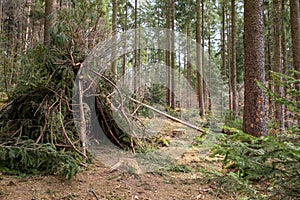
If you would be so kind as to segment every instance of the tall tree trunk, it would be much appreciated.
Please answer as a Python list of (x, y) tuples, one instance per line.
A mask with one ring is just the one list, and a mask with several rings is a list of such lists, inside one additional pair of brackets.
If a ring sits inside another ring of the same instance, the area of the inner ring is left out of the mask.
[[(15, 6), (15, 2), (10, 0), (6, 0), (4, 1), (3, 2), (3, 35), (4, 35), (3, 39), (4, 48), (6, 49), (6, 53), (7, 59), (6, 58), (3, 65), (4, 79), (4, 85), (6, 90), (8, 90), (8, 88), (11, 83), (11, 77), (12, 73), (8, 73), (13, 70), (11, 64), (12, 63), (14, 63), (14, 60), (13, 60), (15, 52), (13, 51), (15, 50), (14, 46), (15, 42), (16, 24), (16, 19), (15, 12), (16, 8)], [(7, 67), (11, 67), (10, 69)]]
[(14, 1), (9, 0), (5, 0), (3, 5), (4, 13), (3, 29), (5, 37), (5, 49), (6, 47), (8, 54), (6, 55), (10, 55), (12, 53), (14, 42), (14, 36), (16, 28), (15, 11), (15, 6)]
[(233, 117), (236, 118), (238, 114), (238, 101), (237, 90), (236, 65), (236, 51), (235, 28), (235, 0), (231, 0), (231, 37), (232, 47), (231, 69), (231, 73), (232, 99), (232, 105)]
[(226, 52), (225, 47), (226, 49), (225, 44), (225, 19), (226, 21), (225, 16), (225, 1), (223, 1), (222, 4), (222, 24), (221, 41), (221, 51), (222, 49), (221, 53), (222, 65), (221, 69), (222, 77), (225, 81), (226, 73), (226, 60), (225, 56)]
[[(124, 76), (126, 72), (126, 66), (127, 58), (126, 60), (127, 56), (126, 54), (127, 42), (125, 37), (124, 41), (123, 52), (124, 50), (123, 54), (122, 65), (122, 76)], [(124, 24), (123, 31), (126, 32), (128, 28), (127, 25), (128, 27), (128, 8), (127, 1), (125, 5), (125, 9)]]
[[(204, 0), (201, 0), (201, 39), (202, 39), (201, 43), (202, 51), (201, 58), (202, 68), (202, 72), (201, 72), (204, 77), (204, 72), (204, 71), (206, 59), (205, 61), (205, 55), (204, 48), (205, 44), (204, 27)], [(203, 87), (203, 96), (204, 112), (204, 116), (208, 106), (207, 101), (208, 97), (207, 96), (206, 84), (203, 77), (202, 76), (203, 82), (202, 81)]]
[[(159, 6), (157, 6), (157, 14), (158, 12), (157, 17), (157, 27), (160, 28), (161, 14), (160, 10), (161, 4), (161, 2), (159, 2)], [(157, 58), (157, 62), (160, 63), (161, 61), (161, 52), (162, 52), (161, 48), (161, 44), (159, 43), (158, 43)], [(160, 32), (158, 32), (157, 41), (160, 41)], [(159, 71), (159, 75), (161, 71), (160, 70), (160, 69), (158, 69)]]
[(27, 8), (26, 11), (26, 16), (27, 14), (26, 18), (25, 33), (25, 37), (24, 46), (23, 50), (24, 48), (24, 52), (26, 52), (29, 44), (29, 38), (30, 24), (30, 20), (31, 6), (31, 2), (32, 4), (31, 0), (27, 0), (26, 7)]
[(199, 111), (200, 117), (204, 118), (205, 112), (204, 104), (203, 91), (203, 82), (202, 65), (201, 60), (202, 62), (201, 47), (201, 11), (200, 0), (196, 0), (196, 46), (196, 56), (197, 76), (197, 80), (196, 84), (197, 91), (197, 95), (199, 107)]
[[(166, 73), (166, 102), (167, 106), (171, 106), (171, 102), (170, 95), (171, 93), (170, 88), (171, 90), (170, 83), (170, 50), (169, 52), (170, 46), (170, 35), (168, 31), (167, 30), (166, 41), (166, 48), (165, 55)], [(170, 30), (170, 11), (171, 13), (170, 4), (170, 0), (167, 0), (166, 3), (167, 12), (166, 15), (166, 29), (169, 30)]]
[(229, 88), (228, 86), (229, 92), (229, 106), (230, 116), (232, 113), (232, 104), (233, 106), (232, 99), (232, 92), (231, 75), (232, 75), (231, 72), (232, 71), (231, 66), (231, 46), (230, 27), (230, 23), (229, 4), (226, 4), (226, 9), (225, 16), (226, 20), (227, 44), (227, 62), (228, 78), (228, 82)]
[[(267, 57), (266, 55), (267, 61), (267, 77), (266, 77), (268, 81), (268, 86), (269, 90), (272, 90), (272, 86), (271, 83), (272, 78), (270, 72), (272, 70), (272, 66), (271, 49), (271, 42), (272, 44), (271, 37), (271, 30), (272, 24), (271, 15), (270, 2), (267, 2), (267, 17), (268, 21), (267, 28)], [(267, 102), (268, 108), (268, 113), (267, 113), (269, 118), (272, 118), (273, 108), (273, 102), (271, 96), (268, 96), (268, 104)]]
[(45, 5), (45, 14), (44, 31), (44, 44), (45, 46), (49, 46), (50, 42), (50, 30), (53, 25), (55, 17), (54, 18), (56, 4), (56, 0), (46, 0)]
[(187, 21), (187, 57), (187, 64), (186, 62), (187, 68), (187, 84), (188, 82), (187, 89), (187, 98), (186, 100), (187, 104), (187, 108), (190, 108), (191, 104), (191, 88), (190, 86), (192, 85), (191, 78), (191, 67), (192, 69), (191, 62), (191, 44), (191, 23), (189, 19)]
[[(274, 65), (274, 71), (278, 73), (282, 73), (281, 54), (281, 33), (280, 35), (281, 28), (281, 24), (280, 5), (280, 1), (278, 0), (274, 0), (273, 3), (273, 11), (274, 15), (273, 19), (274, 31), (274, 55), (273, 59)], [(277, 102), (275, 102), (275, 119), (279, 124), (279, 125), (282, 129), (284, 125), (283, 118), (283, 111), (281, 103)], [(275, 83), (274, 88), (274, 93), (279, 96), (282, 97), (282, 87)]]
[(171, 108), (174, 109), (175, 109), (175, 73), (174, 74), (175, 70), (176, 63), (175, 56), (176, 58), (175, 49), (175, 42), (174, 38), (175, 24), (175, 0), (171, 0), (171, 27), (172, 31), (171, 36), (171, 94), (170, 92)]
[(138, 10), (138, 0), (135, 0), (134, 15), (134, 28), (136, 29), (135, 32), (135, 50), (134, 61), (133, 78), (134, 91), (137, 92), (138, 86), (138, 75), (139, 59), (138, 42), (139, 38), (138, 33), (137, 27), (138, 29), (138, 16), (137, 18)]
[[(118, 6), (118, 2), (117, 0), (113, 0), (112, 3), (113, 8), (112, 11), (112, 33), (113, 35), (117, 34), (117, 18)], [(113, 58), (111, 65), (111, 72), (114, 80), (117, 80), (117, 65), (116, 54), (116, 50), (115, 46), (117, 45), (113, 45), (112, 50), (112, 60)]]
[[(221, 70), (222, 79), (225, 83), (226, 77), (226, 52), (225, 47), (226, 49), (225, 42), (225, 11), (225, 1), (222, 1), (222, 24), (221, 41), (221, 59), (222, 61)], [(223, 102), (223, 97), (222, 99), (222, 108), (226, 103), (227, 102)], [(230, 106), (229, 109), (230, 111)]]
[[(286, 40), (286, 27), (287, 29), (286, 23), (286, 19), (285, 15), (286, 11), (284, 10), (286, 10), (285, 3), (286, 5), (286, 0), (281, 0), (281, 8), (282, 22), (281, 30), (282, 36), (281, 42), (282, 50), (282, 54), (283, 62), (282, 60), (283, 65), (282, 72), (283, 74), (287, 74), (288, 60), (287, 56), (287, 52), (286, 47), (287, 49)], [(288, 122), (287, 107), (283, 105), (283, 114), (284, 120), (284, 127), (287, 126), (288, 126)], [(287, 97), (286, 96), (286, 87), (284, 87), (283, 90), (283, 96)]]
[[(299, 0), (290, 0), (290, 22), (291, 26), (292, 44), (292, 48), (293, 66), (294, 70), (300, 71), (300, 7), (299, 3), (300, 4)], [(295, 86), (297, 91), (300, 91), (300, 83), (299, 83)], [(295, 78), (299, 80), (300, 78), (300, 76), (296, 74), (295, 77)], [(298, 121), (300, 121), (300, 116), (298, 116)], [(298, 99), (300, 102), (300, 97)]]
[(258, 86), (256, 80), (265, 85), (264, 53), (264, 35), (263, 12), (263, 0), (244, 0), (244, 31), (245, 35), (244, 42), (244, 55), (245, 53), (244, 61), (245, 69), (244, 84), (245, 88), (244, 97), (244, 106), (243, 127), (243, 131), (254, 136), (260, 136), (266, 134), (265, 107), (264, 103), (265, 99), (262, 89)]

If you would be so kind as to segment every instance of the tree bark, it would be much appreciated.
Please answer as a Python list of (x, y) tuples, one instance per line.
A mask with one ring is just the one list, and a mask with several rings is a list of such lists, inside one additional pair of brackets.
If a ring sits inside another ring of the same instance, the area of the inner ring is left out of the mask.
[[(281, 32), (280, 34), (281, 28), (281, 24), (280, 5), (280, 1), (278, 0), (274, 0), (273, 3), (273, 9), (274, 17), (273, 15), (274, 35), (274, 54), (273, 58), (274, 66), (274, 71), (278, 73), (282, 73), (281, 54)], [(283, 128), (284, 123), (283, 120), (283, 111), (281, 103), (277, 102), (275, 102), (275, 121), (279, 123), (279, 127)], [(282, 97), (282, 89), (280, 85), (275, 83), (274, 88), (274, 93), (279, 96)]]
[[(205, 59), (205, 53), (204, 49), (205, 43), (205, 36), (204, 29), (205, 31), (204, 24), (204, 5), (204, 0), (201, 0), (201, 41), (202, 39), (201, 46), (202, 51), (201, 55), (202, 71), (203, 72), (201, 72), (204, 77), (204, 68), (208, 65), (205, 65), (206, 60)], [(207, 95), (207, 90), (206, 84), (203, 77), (202, 76), (203, 93), (204, 115), (208, 107), (208, 103), (207, 99), (208, 99)], [(206, 79), (207, 81), (207, 76)]]
[(138, 29), (138, 0), (135, 0), (134, 13), (134, 28), (136, 29), (135, 32), (135, 51), (134, 60), (133, 79), (134, 91), (137, 92), (138, 88), (138, 70), (140, 64), (139, 61), (138, 41), (139, 39), (138, 32), (137, 27)]
[[(286, 27), (287, 29), (286, 22), (286, 10), (285, 3), (286, 5), (286, 0), (281, 0), (281, 8), (282, 22), (281, 30), (282, 36), (281, 42), (282, 50), (282, 54), (283, 62), (282, 60), (283, 65), (282, 72), (283, 74), (287, 74), (288, 63), (287, 52), (287, 48), (286, 41), (287, 43), (286, 36)], [(284, 125), (283, 123), (284, 129), (287, 125), (288, 127), (288, 117), (287, 112), (288, 110), (286, 106), (282, 105), (283, 107), (283, 117)], [(286, 99), (286, 87), (284, 87), (283, 90), (283, 95)]]
[(175, 0), (171, 0), (171, 27), (172, 31), (171, 36), (171, 89), (170, 98), (171, 108), (174, 109), (175, 109), (175, 74), (174, 75), (176, 62), (175, 57), (176, 57), (175, 50), (175, 42), (174, 38), (175, 24)]
[[(292, 48), (293, 66), (294, 70), (300, 71), (300, 7), (299, 3), (300, 4), (299, 0), (290, 0), (290, 22), (291, 26), (292, 44)], [(300, 90), (300, 84), (298, 84), (295, 86), (298, 91)], [(297, 79), (300, 79), (300, 77), (299, 75), (295, 75), (296, 80)], [(300, 100), (300, 98), (297, 99)], [(300, 119), (300, 116), (298, 116), (299, 117)]]
[[(267, 73), (267, 77), (266, 77), (268, 81), (268, 86), (269, 90), (272, 90), (272, 85), (270, 84), (272, 79), (270, 72), (272, 70), (272, 66), (271, 49), (271, 24), (272, 22), (271, 17), (270, 4), (268, 1), (267, 6), (267, 16), (268, 20), (267, 31), (267, 66), (266, 65)], [(267, 113), (269, 118), (272, 118), (273, 104), (271, 96), (268, 96), (268, 111)]]
[(12, 82), (12, 77), (14, 69), (13, 68), (14, 64), (11, 67), (10, 64), (13, 63), (15, 63), (14, 58), (15, 43), (16, 39), (15, 35), (16, 31), (16, 6), (15, 1), (7, 0), (5, 0), (1, 3), (3, 3), (3, 33), (3, 46), (6, 51), (6, 54), (3, 54), (8, 58), (4, 60), (3, 66), (4, 86), (7, 91)]
[(226, 22), (227, 40), (227, 62), (228, 78), (228, 82), (229, 88), (228, 86), (229, 92), (228, 90), (229, 96), (229, 105), (230, 117), (232, 113), (232, 93), (231, 76), (231, 70), (232, 72), (231, 65), (231, 46), (230, 27), (230, 14), (228, 13), (229, 11), (229, 4), (226, 4), (225, 15)]
[(44, 30), (44, 44), (45, 46), (49, 46), (50, 42), (50, 30), (53, 25), (54, 21), (54, 16), (56, 4), (56, 0), (46, 0), (45, 5), (45, 13)]
[(24, 52), (26, 52), (29, 44), (29, 38), (30, 24), (30, 20), (31, 6), (31, 2), (32, 4), (31, 0), (27, 0), (27, 7), (26, 16), (27, 14), (26, 18), (25, 33), (24, 49)]
[[(117, 0), (113, 0), (112, 3), (113, 8), (112, 13), (112, 35), (115, 35), (117, 32), (117, 18), (118, 6), (118, 2)], [(116, 56), (116, 52), (115, 45), (113, 45), (112, 50), (112, 60), (113, 58), (111, 65), (111, 72), (114, 80), (117, 80), (117, 68), (116, 61), (117, 63)]]
[(191, 104), (191, 90), (190, 86), (192, 85), (191, 82), (191, 51), (191, 46), (190, 48), (191, 42), (191, 23), (189, 19), (188, 18), (187, 25), (187, 57), (187, 64), (186, 62), (187, 68), (187, 83), (188, 81), (189, 85), (187, 85), (187, 92), (186, 107), (189, 108), (190, 108)]
[(223, 1), (222, 4), (222, 24), (221, 41), (221, 51), (222, 49), (221, 53), (222, 65), (221, 69), (222, 77), (225, 81), (226, 73), (226, 69), (225, 71), (226, 66), (226, 62), (225, 53), (226, 55), (225, 47), (226, 49), (225, 44), (225, 1)]
[(201, 57), (202, 57), (201, 50), (201, 11), (200, 0), (196, 0), (196, 55), (197, 81), (196, 83), (198, 103), (199, 105), (199, 113), (200, 117), (204, 118), (205, 112), (204, 104), (203, 91), (203, 79)]
[[(127, 44), (126, 37), (124, 40), (124, 44), (123, 49), (124, 47), (123, 51), (124, 50), (122, 62), (122, 76), (124, 76), (126, 72), (126, 67), (127, 57), (126, 52)], [(126, 32), (128, 28), (127, 25), (128, 27), (128, 6), (126, 2), (125, 7), (125, 11), (124, 24), (123, 31)]]
[(232, 45), (231, 64), (231, 73), (232, 99), (232, 105), (233, 117), (236, 118), (238, 114), (238, 101), (237, 90), (236, 65), (236, 52), (235, 29), (235, 0), (231, 0), (231, 41)]
[[(170, 83), (170, 62), (170, 50), (169, 52), (170, 46), (170, 35), (168, 31), (167, 30), (166, 37), (166, 48), (165, 55), (166, 73), (166, 102), (167, 106), (171, 106), (171, 100), (170, 95), (171, 93), (170, 88), (171, 90)], [(170, 4), (170, 0), (167, 0), (166, 3), (167, 12), (166, 13), (166, 29), (169, 30), (170, 30), (170, 11), (171, 13)]]
[(264, 53), (264, 35), (263, 12), (263, 0), (244, 0), (244, 31), (245, 35), (244, 42), (244, 55), (245, 53), (244, 62), (245, 73), (244, 80), (245, 89), (244, 98), (244, 106), (243, 127), (243, 131), (254, 136), (259, 136), (266, 135), (265, 107), (264, 103), (265, 99), (262, 89), (257, 86), (257, 81), (265, 85)]

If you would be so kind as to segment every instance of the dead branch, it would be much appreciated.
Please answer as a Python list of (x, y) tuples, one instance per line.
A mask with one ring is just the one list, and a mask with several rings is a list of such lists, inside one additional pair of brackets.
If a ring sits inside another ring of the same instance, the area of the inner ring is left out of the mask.
[(130, 99), (130, 100), (141, 105), (150, 109), (172, 120), (182, 124), (186, 126), (196, 130), (203, 133), (204, 132), (205, 132), (204, 130), (196, 126), (182, 120), (174, 117), (163, 112), (157, 109), (153, 108), (153, 107), (143, 103), (135, 99), (131, 98)]
[[(110, 134), (118, 145), (123, 149), (125, 149), (124, 147), (115, 136), (111, 130), (110, 128), (109, 130), (109, 125), (105, 117), (103, 117), (104, 122), (106, 126), (107, 128), (108, 126), (108, 130)], [(105, 116), (103, 111), (102, 106), (100, 103), (98, 98), (96, 98), (96, 103), (99, 110), (102, 116)]]
[(86, 159), (88, 159), (88, 157), (76, 148), (76, 147), (68, 136), (66, 131), (64, 125), (61, 115), (61, 101), (59, 106), (60, 112), (60, 113), (59, 117), (60, 115), (60, 120), (62, 127), (62, 131), (64, 136), (67, 141), (78, 154), (82, 156)]
[(94, 196), (96, 199), (96, 200), (100, 200), (99, 199), (97, 195), (94, 190), (90, 190), (90, 191)]
[(83, 76), (81, 74), (83, 66), (82, 63), (79, 68), (78, 74), (79, 76), (78, 86), (79, 94), (79, 102), (80, 120), (80, 135), (82, 146), (82, 151), (86, 158), (86, 148), (87, 150), (86, 143), (86, 123), (84, 110), (83, 101), (83, 82)]

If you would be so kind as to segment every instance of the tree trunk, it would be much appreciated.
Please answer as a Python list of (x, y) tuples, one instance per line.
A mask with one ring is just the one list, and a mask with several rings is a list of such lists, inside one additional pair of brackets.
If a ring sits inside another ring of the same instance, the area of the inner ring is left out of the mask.
[(232, 94), (232, 105), (233, 117), (236, 118), (238, 114), (238, 105), (237, 87), (236, 68), (236, 52), (235, 29), (235, 0), (231, 0), (231, 40), (232, 46), (231, 63), (232, 61), (231, 68), (231, 82), (232, 90), (231, 88)]
[[(221, 71), (222, 79), (225, 83), (226, 77), (226, 52), (225, 47), (226, 49), (225, 42), (225, 11), (225, 1), (223, 1), (222, 4), (222, 24), (221, 41), (221, 58), (222, 62)], [(222, 99), (222, 108), (224, 104), (225, 106), (226, 104), (226, 102), (223, 102), (223, 97)], [(229, 109), (230, 111), (230, 106)]]
[(5, 47), (7, 50), (9, 56), (12, 52), (14, 43), (14, 36), (16, 28), (15, 11), (15, 6), (14, 1), (9, 0), (5, 0), (4, 3), (3, 8), (4, 12), (3, 29), (5, 37)]
[[(126, 60), (127, 56), (126, 54), (127, 42), (125, 37), (124, 42), (123, 50), (124, 52), (123, 51), (124, 56), (123, 54), (122, 67), (122, 76), (124, 76), (126, 72), (126, 66), (127, 58)], [(126, 32), (128, 28), (127, 25), (128, 27), (128, 6), (126, 2), (125, 7), (125, 11), (124, 24), (123, 31)]]
[(191, 90), (190, 86), (192, 85), (191, 78), (191, 60), (191, 51), (190, 47), (191, 43), (191, 23), (189, 19), (188, 18), (187, 25), (187, 54), (186, 58), (187, 56), (186, 62), (187, 60), (186, 66), (187, 64), (187, 83), (188, 81), (189, 85), (187, 85), (187, 92), (186, 107), (189, 108), (190, 108), (191, 104)]
[[(281, 24), (280, 5), (280, 1), (278, 0), (274, 0), (273, 3), (273, 11), (274, 15), (273, 19), (274, 31), (274, 55), (273, 59), (274, 65), (274, 71), (278, 73), (282, 73), (281, 54), (281, 33), (280, 35), (281, 28)], [(279, 127), (283, 128), (284, 123), (283, 122), (283, 111), (281, 103), (277, 102), (275, 102), (275, 121), (279, 123)], [(275, 83), (274, 88), (274, 93), (279, 96), (282, 97), (282, 87)]]
[(5, 59), (3, 64), (4, 86), (7, 91), (9, 89), (8, 88), (11, 83), (11, 77), (9, 77), (13, 74), (11, 72), (13, 67), (9, 64), (14, 63), (13, 59), (14, 51), (15, 38), (16, 28), (16, 19), (15, 12), (16, 8), (15, 6), (15, 2), (10, 0), (5, 0), (7, 1), (3, 1), (3, 35), (3, 39), (4, 49), (6, 49), (6, 55), (7, 59)]
[[(272, 90), (272, 85), (270, 84), (272, 79), (270, 72), (272, 70), (272, 66), (271, 49), (271, 23), (272, 23), (270, 11), (270, 4), (268, 1), (267, 6), (267, 16), (268, 20), (267, 31), (267, 68), (267, 74), (268, 86), (269, 90)], [(268, 96), (268, 117), (272, 119), (273, 103), (271, 96)]]
[(27, 14), (26, 18), (25, 33), (24, 49), (24, 52), (26, 52), (29, 44), (29, 38), (30, 24), (30, 20), (31, 6), (31, 2), (32, 4), (31, 0), (27, 0), (27, 7), (26, 16)]
[[(204, 77), (204, 73), (205, 61), (205, 53), (204, 49), (205, 43), (205, 39), (204, 34), (205, 36), (204, 29), (204, 0), (201, 0), (201, 40), (202, 38), (201, 47), (202, 51), (201, 58), (202, 68), (202, 72), (201, 72)], [(202, 78), (203, 90), (203, 94), (204, 114), (204, 116), (208, 106), (207, 101), (207, 95), (206, 84), (203, 77)]]
[(230, 27), (230, 14), (228, 13), (229, 11), (229, 4), (226, 4), (225, 10), (226, 10), (225, 14), (227, 34), (227, 62), (228, 78), (228, 82), (229, 88), (228, 86), (229, 92), (228, 90), (229, 96), (229, 105), (230, 117), (232, 113), (232, 94), (231, 76), (231, 70), (232, 72), (231, 65), (231, 46)]
[(45, 14), (44, 31), (44, 44), (45, 46), (49, 46), (50, 42), (50, 30), (53, 25), (54, 21), (54, 16), (56, 4), (56, 0), (46, 0), (45, 5)]
[(221, 71), (223, 80), (225, 80), (226, 74), (226, 62), (225, 53), (226, 55), (225, 47), (226, 49), (225, 44), (225, 1), (223, 1), (222, 4), (222, 25), (221, 42), (221, 51), (222, 49), (221, 54), (222, 64)]
[[(115, 35), (117, 32), (117, 16), (118, 8), (118, 4), (117, 0), (113, 0), (112, 3), (113, 8), (112, 13), (112, 35)], [(114, 80), (117, 80), (117, 68), (116, 61), (117, 63), (116, 56), (116, 51), (115, 46), (117, 45), (113, 45), (112, 50), (112, 60), (113, 58), (111, 65), (111, 72)]]
[(245, 70), (244, 83), (245, 88), (244, 97), (244, 106), (243, 127), (243, 131), (254, 136), (261, 136), (266, 134), (265, 107), (264, 103), (265, 99), (262, 89), (257, 86), (257, 81), (265, 85), (264, 53), (264, 35), (263, 12), (263, 0), (244, 0), (244, 31), (245, 35), (244, 42), (244, 66)]
[(136, 29), (135, 32), (135, 51), (134, 60), (133, 79), (134, 91), (137, 92), (138, 88), (138, 77), (139, 60), (138, 42), (139, 39), (138, 34), (138, 29), (137, 31), (138, 25), (138, 16), (137, 18), (138, 10), (138, 0), (135, 0), (134, 15), (134, 28)]
[[(299, 3), (300, 4), (299, 0), (290, 0), (290, 22), (291, 26), (292, 44), (292, 48), (293, 66), (294, 70), (300, 71), (300, 7)], [(299, 83), (295, 86), (298, 91), (300, 91), (300, 85)], [(296, 74), (295, 77), (295, 78), (299, 80), (300, 78), (300, 76)], [(300, 100), (300, 97), (297, 99)], [(298, 116), (299, 117), (300, 119), (300, 116)]]
[(175, 24), (175, 0), (171, 0), (171, 26), (172, 30), (171, 37), (171, 94), (170, 92), (171, 108), (174, 109), (175, 109), (175, 74), (174, 75), (176, 63), (175, 62), (175, 56), (176, 58), (175, 49), (175, 42), (174, 38)]
[[(287, 74), (288, 60), (287, 56), (287, 52), (286, 47), (287, 49), (286, 40), (286, 27), (287, 29), (286, 23), (286, 19), (285, 15), (286, 11), (285, 12), (286, 6), (285, 8), (286, 0), (281, 0), (281, 15), (283, 16), (281, 29), (282, 37), (281, 43), (282, 49), (283, 66), (282, 71), (283, 74)], [(287, 112), (288, 110), (286, 106), (282, 105), (283, 107), (283, 117), (284, 125), (283, 123), (284, 129), (287, 125), (288, 127), (288, 117)], [(283, 90), (283, 95), (286, 99), (286, 87), (284, 87)]]
[[(167, 30), (166, 41), (166, 48), (165, 55), (166, 73), (166, 102), (167, 106), (171, 106), (170, 91), (171, 87), (170, 86), (170, 50), (169, 52), (170, 46), (170, 35), (168, 31)], [(170, 4), (170, 0), (167, 0), (166, 3), (167, 12), (166, 13), (166, 29), (169, 30), (170, 30), (170, 11), (171, 13)]]
[(221, 50), (222, 50), (221, 53), (222, 64), (221, 71), (223, 80), (225, 80), (226, 74), (225, 70), (226, 66), (226, 62), (225, 53), (226, 53), (225, 48), (225, 1), (223, 1), (222, 4), (222, 25), (221, 42), (221, 47), (222, 45)]
[(201, 52), (201, 11), (200, 0), (196, 0), (196, 46), (196, 54), (197, 78), (196, 86), (197, 90), (197, 95), (199, 107), (199, 113), (200, 117), (204, 118), (205, 112), (204, 106), (203, 89), (203, 79), (201, 57), (202, 57)]

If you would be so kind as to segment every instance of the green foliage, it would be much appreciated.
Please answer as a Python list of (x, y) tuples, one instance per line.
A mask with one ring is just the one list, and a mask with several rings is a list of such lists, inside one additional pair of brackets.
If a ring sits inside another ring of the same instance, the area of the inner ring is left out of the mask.
[(299, 71), (291, 70), (288, 75), (283, 74), (271, 71), (270, 71), (273, 82), (270, 84), (282, 86), (285, 91), (285, 96), (282, 97), (275, 93), (266, 86), (260, 83), (257, 84), (265, 91), (265, 93), (277, 102), (285, 106), (290, 112), (296, 114), (299, 118), (300, 114), (300, 92), (295, 86), (300, 84), (300, 80), (294, 77), (299, 76), (300, 76), (300, 72)]
[(68, 180), (75, 176), (80, 170), (79, 163), (80, 160), (76, 160), (70, 153), (63, 151), (59, 151), (54, 147), (50, 144), (42, 144), (38, 145), (32, 140), (24, 140), (20, 142), (11, 145), (1, 145), (0, 148), (0, 168), (1, 172), (12, 175), (22, 175), (49, 174), (53, 174), (58, 172), (62, 177)]
[(233, 172), (230, 172), (225, 175), (221, 172), (214, 168), (216, 167), (212, 165), (208, 167), (213, 170), (208, 171), (207, 169), (203, 168), (202, 168), (198, 170), (204, 174), (205, 174), (205, 178), (211, 185), (215, 185), (214, 195), (215, 194), (221, 195), (226, 195), (227, 197), (230, 192), (233, 196), (234, 194), (234, 199), (255, 199), (259, 200), (268, 199), (265, 194), (261, 193), (259, 193), (253, 185), (252, 183), (247, 180), (242, 178), (237, 174)]
[(267, 191), (273, 195), (284, 197), (299, 197), (300, 185), (300, 142), (295, 144), (287, 142), (281, 142), (275, 137), (269, 136), (257, 138), (234, 129), (234, 133), (230, 135), (224, 135), (219, 138), (219, 142), (214, 147), (212, 156), (219, 155), (224, 156), (223, 163), (223, 168), (230, 171), (224, 176), (234, 176), (237, 180), (251, 184), (257, 183), (261, 186), (256, 190)]
[(241, 131), (242, 127), (242, 121), (243, 123), (242, 117), (241, 119), (238, 115), (236, 118), (237, 119), (234, 119), (232, 113), (229, 111), (228, 111), (225, 116), (225, 126), (229, 127), (230, 126), (232, 128), (240, 129)]
[[(64, 143), (64, 138), (61, 132), (62, 125), (60, 121), (61, 117), (69, 122), (72, 118), (72, 114), (68, 111), (69, 102), (71, 102), (74, 75), (70, 67), (55, 65), (54, 61), (60, 58), (59, 52), (48, 50), (38, 45), (36, 48), (31, 50), (23, 61), (25, 66), (25, 75), (19, 81), (13, 92), (8, 93), (10, 105), (3, 110), (0, 119), (0, 128), (1, 132), (0, 141), (5, 142), (11, 138), (20, 137), (26, 137), (36, 141), (40, 137), (40, 141), (44, 143), (50, 143), (54, 145), (58, 143)], [(75, 131), (75, 129), (70, 122), (69, 126), (65, 129), (71, 132)], [(72, 138), (78, 138), (73, 136)], [(45, 63), (45, 58), (47, 59)]]
[[(22, 75), (18, 74), (18, 81), (12, 92), (7, 92), (8, 98), (7, 105), (1, 108), (0, 123), (0, 140), (1, 150), (4, 156), (1, 159), (1, 167), (8, 172), (16, 171), (17, 174), (24, 173), (33, 173), (37, 172), (52, 173), (60, 172), (61, 175), (67, 179), (73, 177), (79, 170), (78, 160), (82, 160), (81, 156), (70, 147), (66, 135), (73, 142), (77, 149), (81, 150), (81, 142), (76, 142), (79, 138), (71, 110), (72, 98), (75, 75), (72, 63), (82, 62), (89, 52), (88, 48), (92, 48), (94, 44), (85, 42), (93, 40), (92, 36), (95, 37), (95, 44), (105, 36), (104, 24), (99, 18), (105, 15), (103, 7), (99, 7), (100, 0), (97, 3), (81, 2), (76, 3), (76, 9), (65, 9), (58, 11), (57, 22), (51, 29), (51, 46), (47, 48), (40, 44), (29, 49), (20, 56), (20, 60), (16, 60), (22, 67)], [(34, 4), (32, 14), (34, 18), (40, 18), (42, 7), (40, 4)], [(34, 141), (33, 145), (27, 141), (28, 139)], [(49, 161), (45, 160), (48, 156)], [(17, 155), (11, 157), (8, 155)], [(65, 130), (63, 134), (63, 126)]]
[(165, 93), (165, 88), (159, 84), (154, 84), (150, 86), (152, 87), (148, 87), (145, 96), (145, 100), (151, 102), (153, 104), (165, 104), (165, 99), (164, 101)]

